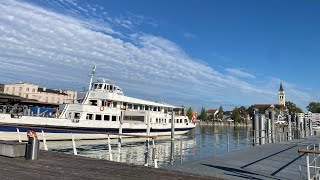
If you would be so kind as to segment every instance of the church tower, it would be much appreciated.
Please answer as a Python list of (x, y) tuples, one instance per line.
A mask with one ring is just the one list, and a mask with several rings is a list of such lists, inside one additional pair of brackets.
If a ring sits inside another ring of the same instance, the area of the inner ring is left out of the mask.
[(283, 88), (282, 83), (280, 83), (279, 94), (278, 92), (279, 105), (281, 105), (285, 106), (285, 93)]

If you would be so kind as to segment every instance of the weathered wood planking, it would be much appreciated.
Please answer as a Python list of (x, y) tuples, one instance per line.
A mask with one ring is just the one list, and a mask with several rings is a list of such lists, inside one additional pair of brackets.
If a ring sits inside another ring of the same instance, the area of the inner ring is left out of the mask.
[(28, 161), (23, 158), (11, 158), (0, 156), (0, 179), (47, 179), (45, 180), (54, 179), (79, 179), (130, 179), (162, 179), (166, 180), (173, 179), (194, 179), (205, 180), (214, 178), (199, 175), (195, 175), (188, 173), (175, 171), (164, 169), (156, 169), (148, 167), (132, 165), (127, 164), (89, 158), (67, 154), (52, 152), (40, 151), (39, 160), (35, 161)]

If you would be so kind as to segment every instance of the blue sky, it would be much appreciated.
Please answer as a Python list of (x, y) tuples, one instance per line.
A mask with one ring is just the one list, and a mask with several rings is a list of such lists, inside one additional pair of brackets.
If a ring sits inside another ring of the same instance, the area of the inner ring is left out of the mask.
[(277, 94), (279, 83), (283, 82), (287, 100), (294, 102), (304, 109), (309, 102), (319, 100), (319, 74), (318, 70), (320, 53), (320, 24), (318, 20), (320, 1), (255, 1), (251, 0), (235, 1), (212, 1), (208, 0), (194, 1), (171, 1), (167, 0), (155, 1), (140, 0), (136, 1), (60, 0), (55, 1), (43, 0), (23, 1), (9, 0), (0, 2), (0, 79), (2, 83), (22, 81), (32, 82), (52, 88), (74, 88), (79, 90), (88, 83), (88, 74), (93, 65), (97, 65), (97, 76), (107, 78), (121, 86), (128, 95), (155, 101), (163, 100), (169, 103), (195, 107), (217, 108), (221, 105), (228, 109), (242, 105), (247, 106), (256, 103), (277, 103)]

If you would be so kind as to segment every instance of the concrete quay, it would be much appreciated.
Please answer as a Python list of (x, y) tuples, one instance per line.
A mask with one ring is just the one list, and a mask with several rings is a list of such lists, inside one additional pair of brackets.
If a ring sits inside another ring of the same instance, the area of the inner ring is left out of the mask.
[(191, 172), (194, 174), (202, 175), (227, 179), (268, 179), (279, 180), (286, 179), (290, 180), (297, 179), (307, 179), (307, 172), (305, 155), (302, 153), (298, 153), (298, 148), (306, 148), (307, 145), (320, 143), (320, 136), (310, 136), (303, 139), (296, 139), (289, 141), (278, 143), (267, 144), (224, 154), (219, 156), (206, 157), (205, 159), (189, 162), (175, 166), (166, 167), (169, 169), (184, 172)]

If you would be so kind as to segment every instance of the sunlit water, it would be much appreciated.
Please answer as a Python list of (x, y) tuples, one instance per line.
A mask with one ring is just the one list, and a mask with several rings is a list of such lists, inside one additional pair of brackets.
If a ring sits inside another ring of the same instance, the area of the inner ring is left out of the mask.
[[(250, 147), (252, 146), (249, 139), (251, 127), (215, 126), (209, 126), (201, 125), (203, 126), (198, 126), (193, 130), (182, 136), (176, 136), (175, 140), (172, 144), (170, 137), (158, 139), (155, 140), (155, 144), (157, 152), (158, 165), (161, 167), (173, 165), (180, 163), (183, 163), (225, 153), (229, 151), (233, 151)], [(132, 138), (128, 139), (123, 139), (121, 149), (120, 155), (119, 157), (117, 141), (115, 139), (111, 141), (112, 151), (112, 156), (113, 160), (123, 162), (141, 165), (145, 165), (146, 139), (144, 138)], [(100, 159), (110, 159), (109, 154), (107, 140), (98, 140), (94, 141), (85, 141), (77, 142), (77, 149), (78, 155), (83, 156)], [(73, 154), (72, 142), (50, 142), (48, 145), (50, 151), (55, 151)], [(152, 156), (152, 142), (151, 140), (149, 151), (149, 165), (153, 165)], [(229, 148), (228, 145), (228, 135), (229, 137)]]

